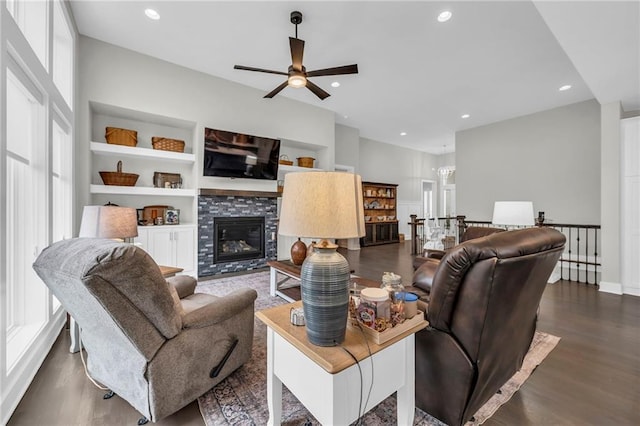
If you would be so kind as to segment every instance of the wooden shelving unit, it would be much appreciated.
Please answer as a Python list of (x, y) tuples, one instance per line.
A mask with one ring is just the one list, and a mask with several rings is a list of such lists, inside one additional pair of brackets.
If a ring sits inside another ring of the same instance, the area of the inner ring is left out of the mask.
[(361, 245), (366, 246), (399, 242), (397, 210), (397, 185), (393, 184), (369, 182), (363, 182), (363, 193), (366, 236), (361, 239)]

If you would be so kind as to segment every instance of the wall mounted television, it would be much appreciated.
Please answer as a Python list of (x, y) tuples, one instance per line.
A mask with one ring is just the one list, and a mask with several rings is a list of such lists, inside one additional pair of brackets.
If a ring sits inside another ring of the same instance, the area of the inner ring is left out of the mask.
[(209, 128), (205, 128), (204, 138), (203, 176), (275, 180), (277, 179), (279, 159), (280, 140)]

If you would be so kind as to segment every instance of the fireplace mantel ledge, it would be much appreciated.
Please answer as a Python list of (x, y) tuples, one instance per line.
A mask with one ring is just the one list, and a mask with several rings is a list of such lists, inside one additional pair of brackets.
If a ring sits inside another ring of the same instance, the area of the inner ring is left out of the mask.
[(210, 196), (224, 196), (247, 197), (253, 197), (276, 198), (281, 197), (283, 193), (277, 192), (259, 191), (239, 190), (217, 189), (203, 188), (199, 188), (199, 195)]

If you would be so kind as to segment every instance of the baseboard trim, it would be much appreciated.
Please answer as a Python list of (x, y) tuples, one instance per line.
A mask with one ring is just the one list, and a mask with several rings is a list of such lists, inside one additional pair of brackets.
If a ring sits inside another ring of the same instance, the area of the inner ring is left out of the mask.
[(640, 297), (640, 288), (636, 287), (624, 287), (623, 289), (623, 293), (629, 295), (636, 296)]
[(599, 291), (609, 293), (620, 295), (624, 294), (623, 293), (623, 289), (622, 284), (618, 283), (608, 282), (604, 281), (600, 281), (599, 286)]

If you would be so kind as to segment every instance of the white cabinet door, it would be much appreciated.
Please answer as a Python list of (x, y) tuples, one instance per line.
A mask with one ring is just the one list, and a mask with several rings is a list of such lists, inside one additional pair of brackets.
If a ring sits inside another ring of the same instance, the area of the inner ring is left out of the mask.
[(191, 227), (174, 230), (172, 235), (175, 252), (175, 266), (182, 268), (186, 271), (190, 271), (194, 268), (195, 262), (195, 254), (194, 250), (195, 238), (195, 228)]
[(150, 249), (149, 253), (153, 257), (157, 264), (165, 266), (175, 266), (175, 259), (172, 238), (172, 230), (165, 228), (158, 228), (149, 231), (149, 245)]
[(138, 236), (134, 238), (134, 244), (149, 253), (148, 233), (148, 229), (139, 226), (138, 229)]
[(160, 226), (158, 227), (151, 227), (144, 229), (148, 233), (146, 250), (158, 265), (178, 267), (183, 268), (183, 274), (193, 275), (198, 272), (196, 270), (195, 251), (196, 231), (196, 226)]

